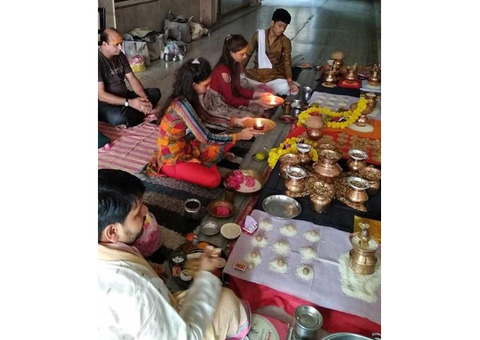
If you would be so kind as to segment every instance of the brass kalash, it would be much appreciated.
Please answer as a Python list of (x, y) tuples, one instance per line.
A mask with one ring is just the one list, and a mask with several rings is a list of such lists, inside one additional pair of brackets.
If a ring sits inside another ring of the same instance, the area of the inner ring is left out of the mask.
[(340, 86), (349, 87), (353, 87), (360, 88), (361, 86), (361, 81), (358, 75), (357, 66), (356, 62), (353, 66), (348, 66), (346, 67), (347, 71), (343, 78), (340, 82), (339, 84)]
[(367, 79), (369, 85), (375, 87), (379, 86), (380, 84), (380, 71), (379, 67), (375, 64), (372, 69), (371, 73)]
[(359, 223), (361, 231), (351, 234), (349, 238), (353, 248), (349, 254), (350, 261), (349, 262), (350, 268), (356, 273), (363, 275), (369, 275), (375, 272), (377, 260), (375, 253), (379, 247), (379, 243), (373, 238), (371, 236), (368, 223)]

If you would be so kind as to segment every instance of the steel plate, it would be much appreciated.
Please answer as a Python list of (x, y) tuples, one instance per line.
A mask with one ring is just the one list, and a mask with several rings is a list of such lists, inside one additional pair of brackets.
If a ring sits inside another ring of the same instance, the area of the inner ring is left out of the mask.
[(301, 213), (302, 209), (300, 203), (293, 198), (285, 195), (274, 195), (267, 197), (263, 200), (262, 205), (264, 211), (274, 216), (281, 218), (287, 219), (291, 219), (297, 217)]

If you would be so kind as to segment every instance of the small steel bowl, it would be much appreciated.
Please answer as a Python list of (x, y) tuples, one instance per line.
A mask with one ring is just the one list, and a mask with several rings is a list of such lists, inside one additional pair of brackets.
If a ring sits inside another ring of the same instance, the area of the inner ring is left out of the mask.
[(298, 99), (296, 99), (291, 102), (291, 107), (294, 108), (300, 108), (301, 110), (302, 106), (302, 101)]
[(361, 177), (351, 176), (347, 178), (347, 180), (348, 184), (353, 188), (357, 190), (365, 190), (369, 188), (370, 186), (369, 182)]
[(287, 176), (292, 179), (299, 180), (305, 178), (307, 175), (307, 173), (305, 169), (299, 166), (288, 166), (286, 172)]
[(219, 225), (215, 222), (213, 221), (209, 221), (203, 224), (202, 223), (200, 230), (204, 235), (211, 236), (215, 235), (219, 233), (220, 229)]
[[(207, 207), (207, 210), (209, 214), (215, 217), (220, 218), (227, 218), (233, 215), (235, 208), (233, 204), (232, 203), (225, 200), (217, 200), (210, 202)], [(220, 215), (217, 213), (217, 209), (223, 207), (228, 208), (229, 212), (227, 215)]]
[(309, 144), (305, 143), (296, 143), (297, 149), (298, 151), (302, 153), (306, 153), (310, 151), (312, 147)]
[(348, 152), (350, 157), (355, 160), (359, 161), (364, 160), (368, 158), (368, 154), (364, 151), (359, 149), (350, 149)]

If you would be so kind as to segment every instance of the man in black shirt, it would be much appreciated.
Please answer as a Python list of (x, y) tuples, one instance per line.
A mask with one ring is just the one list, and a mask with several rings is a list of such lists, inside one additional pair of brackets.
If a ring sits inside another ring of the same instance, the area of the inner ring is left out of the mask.
[[(121, 50), (123, 39), (121, 34), (115, 28), (107, 28), (100, 34), (100, 46), (98, 52), (98, 119), (105, 122), (116, 125), (125, 125), (129, 127), (135, 126), (143, 121), (145, 116), (151, 114), (158, 116), (160, 112), (160, 107), (159, 102), (161, 95), (160, 90), (156, 88), (144, 89), (141, 83), (132, 70), (126, 57)], [(125, 81), (125, 77), (130, 84), (133, 91), (128, 90)]]

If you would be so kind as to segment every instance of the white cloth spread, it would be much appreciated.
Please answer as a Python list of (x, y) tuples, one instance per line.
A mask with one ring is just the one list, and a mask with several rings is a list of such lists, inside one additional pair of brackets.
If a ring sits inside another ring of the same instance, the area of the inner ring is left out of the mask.
[(265, 52), (266, 51), (265, 46), (266, 41), (265, 36), (265, 30), (263, 29), (259, 29), (258, 32), (258, 66), (259, 69), (271, 69), (272, 65), (268, 57)]
[[(292, 220), (287, 220), (274, 217), (265, 212), (255, 209), (250, 215), (259, 223), (264, 220), (270, 221), (274, 226), (271, 231), (258, 230), (251, 236), (244, 233), (239, 237), (224, 269), (224, 273), (247, 281), (261, 284), (282, 292), (296, 296), (320, 306), (364, 317), (379, 324), (381, 323), (381, 285), (375, 291), (376, 295), (376, 302), (369, 303), (364, 300), (347, 295), (342, 289), (339, 258), (341, 254), (350, 250), (352, 246), (349, 240), (349, 233), (341, 231), (331, 227), (316, 225), (310, 222), (296, 219)], [(240, 260), (256, 248), (262, 261), (252, 269), (248, 269), (243, 272), (234, 268), (235, 261)], [(304, 281), (299, 278), (296, 271), (299, 265), (308, 264), (313, 268), (313, 279), (309, 281)], [(285, 260), (287, 267), (287, 272), (283, 274), (270, 270), (269, 264), (280, 257)], [(291, 249), (289, 255), (279, 256), (274, 250), (274, 244), (280, 240), (286, 241)], [(299, 249), (308, 246), (312, 247), (317, 255), (314, 259), (303, 260)], [(281, 234), (280, 229), (287, 224), (293, 224), (297, 231), (296, 237), (289, 237)], [(256, 247), (252, 241), (258, 234), (266, 236), (268, 243), (264, 248)], [(315, 242), (308, 240), (304, 234), (312, 229), (318, 232), (320, 239)], [(379, 249), (377, 256), (380, 261), (381, 254)], [(380, 275), (380, 270), (376, 275)]]

